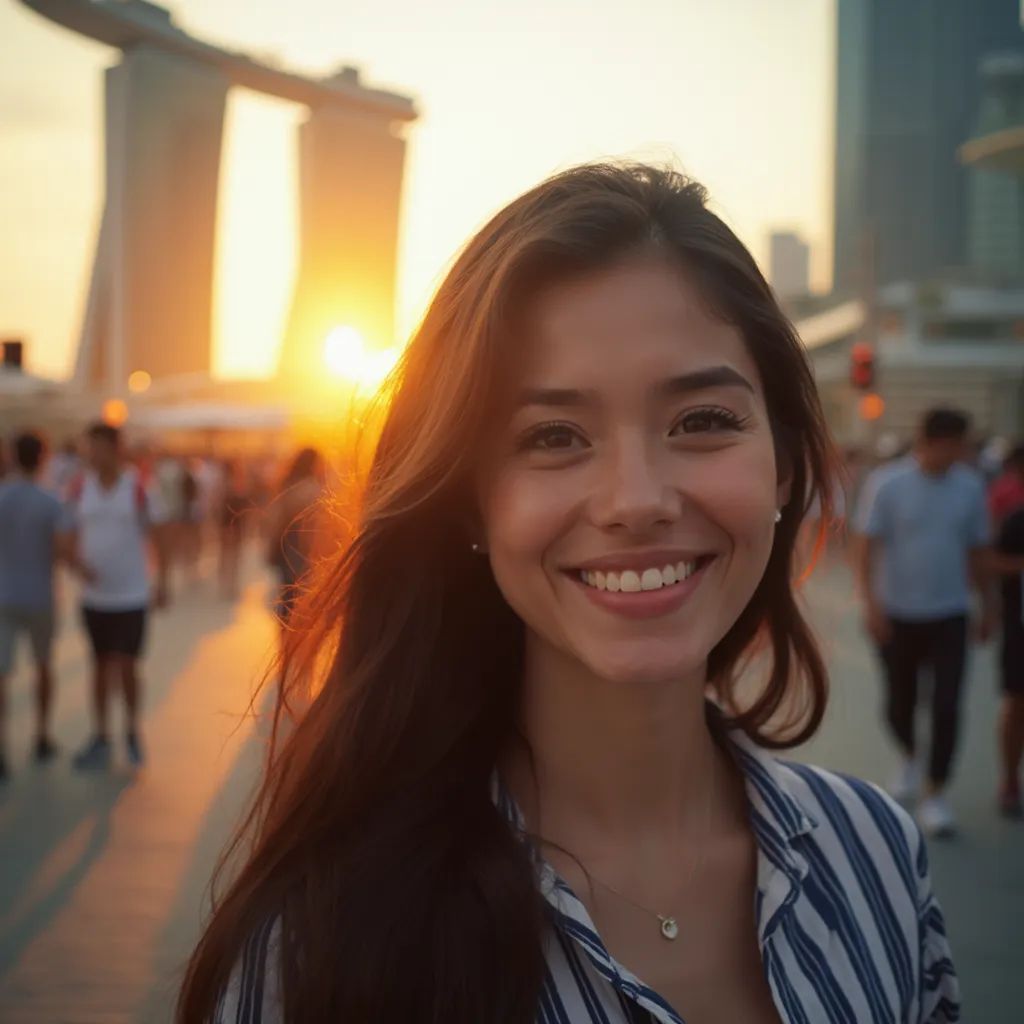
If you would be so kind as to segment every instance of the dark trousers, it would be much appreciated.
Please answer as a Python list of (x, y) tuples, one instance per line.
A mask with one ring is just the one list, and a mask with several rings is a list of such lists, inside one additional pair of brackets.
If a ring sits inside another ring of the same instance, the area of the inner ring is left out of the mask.
[(887, 720), (898, 742), (908, 756), (913, 756), (916, 749), (914, 723), (917, 700), (919, 671), (925, 664), (931, 668), (933, 679), (931, 715), (932, 721), (931, 753), (928, 770), (929, 780), (940, 787), (948, 780), (956, 746), (959, 720), (959, 702), (966, 661), (967, 637), (967, 616), (960, 615), (941, 619), (924, 621), (909, 621), (890, 618), (891, 637), (880, 651), (887, 683)]

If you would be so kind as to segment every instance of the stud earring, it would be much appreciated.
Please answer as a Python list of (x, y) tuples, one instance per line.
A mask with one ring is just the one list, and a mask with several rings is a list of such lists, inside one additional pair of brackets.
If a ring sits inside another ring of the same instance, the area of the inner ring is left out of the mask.
[(480, 544), (474, 541), (471, 545), (471, 550), (476, 554), (480, 554)]
[(781, 521), (782, 515), (781, 510), (777, 509), (774, 514), (774, 521), (777, 525)]

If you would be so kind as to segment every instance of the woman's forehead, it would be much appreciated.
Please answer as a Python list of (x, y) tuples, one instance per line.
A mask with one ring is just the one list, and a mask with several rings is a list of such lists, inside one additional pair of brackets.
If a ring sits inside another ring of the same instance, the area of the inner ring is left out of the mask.
[(759, 387), (756, 366), (739, 329), (716, 315), (689, 275), (664, 260), (645, 257), (548, 286), (536, 294), (523, 311), (514, 377), (519, 387), (546, 386), (578, 387), (635, 383), (640, 379), (674, 376), (724, 364), (729, 365)]

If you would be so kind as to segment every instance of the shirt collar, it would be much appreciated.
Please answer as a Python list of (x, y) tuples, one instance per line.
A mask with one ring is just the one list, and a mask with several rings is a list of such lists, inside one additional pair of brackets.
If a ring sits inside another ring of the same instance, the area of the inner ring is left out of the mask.
[[(748, 801), (760, 817), (760, 826), (780, 842), (788, 846), (801, 837), (819, 826), (816, 817), (805, 808), (794, 787), (792, 772), (783, 764), (739, 729), (730, 729), (727, 734), (729, 746), (744, 776)], [(759, 823), (755, 818), (755, 832)]]

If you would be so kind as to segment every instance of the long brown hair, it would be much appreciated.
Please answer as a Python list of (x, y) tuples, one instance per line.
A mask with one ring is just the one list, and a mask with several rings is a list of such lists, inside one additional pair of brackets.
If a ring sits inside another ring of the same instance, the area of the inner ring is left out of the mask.
[[(812, 378), (798, 339), (748, 252), (726, 225), (707, 209), (704, 189), (673, 171), (641, 165), (588, 165), (559, 174), (516, 200), (493, 218), (467, 246), (444, 281), (396, 372), (381, 432), (349, 538), (321, 569), (284, 654), (279, 717), (294, 694), (315, 693), (286, 734), (275, 731), (268, 767), (253, 808), (229, 853), (245, 861), (220, 899), (187, 971), (178, 1007), (180, 1022), (207, 1021), (248, 936), (274, 918), (281, 922), (280, 966), (287, 1022), (522, 1024), (534, 1021), (544, 972), (542, 945), (545, 917), (530, 858), (493, 805), (489, 786), (498, 756), (515, 726), (524, 628), (500, 594), (485, 561), (470, 551), (474, 462), (503, 373), (516, 357), (515, 314), (540, 284), (605, 266), (638, 248), (655, 246), (692, 275), (715, 311), (740, 329), (760, 372), (780, 464), (790, 477), (793, 500), (785, 507), (766, 572), (744, 612), (709, 657), (709, 678), (736, 725), (766, 747), (793, 746), (814, 732), (824, 712), (826, 677), (822, 660), (795, 600), (792, 565), (798, 527), (815, 496), (829, 510), (831, 449)], [(733, 689), (741, 664), (756, 650), (767, 670), (764, 684), (741, 707)], [(785, 705), (789, 727), (783, 736), (769, 727)]]

